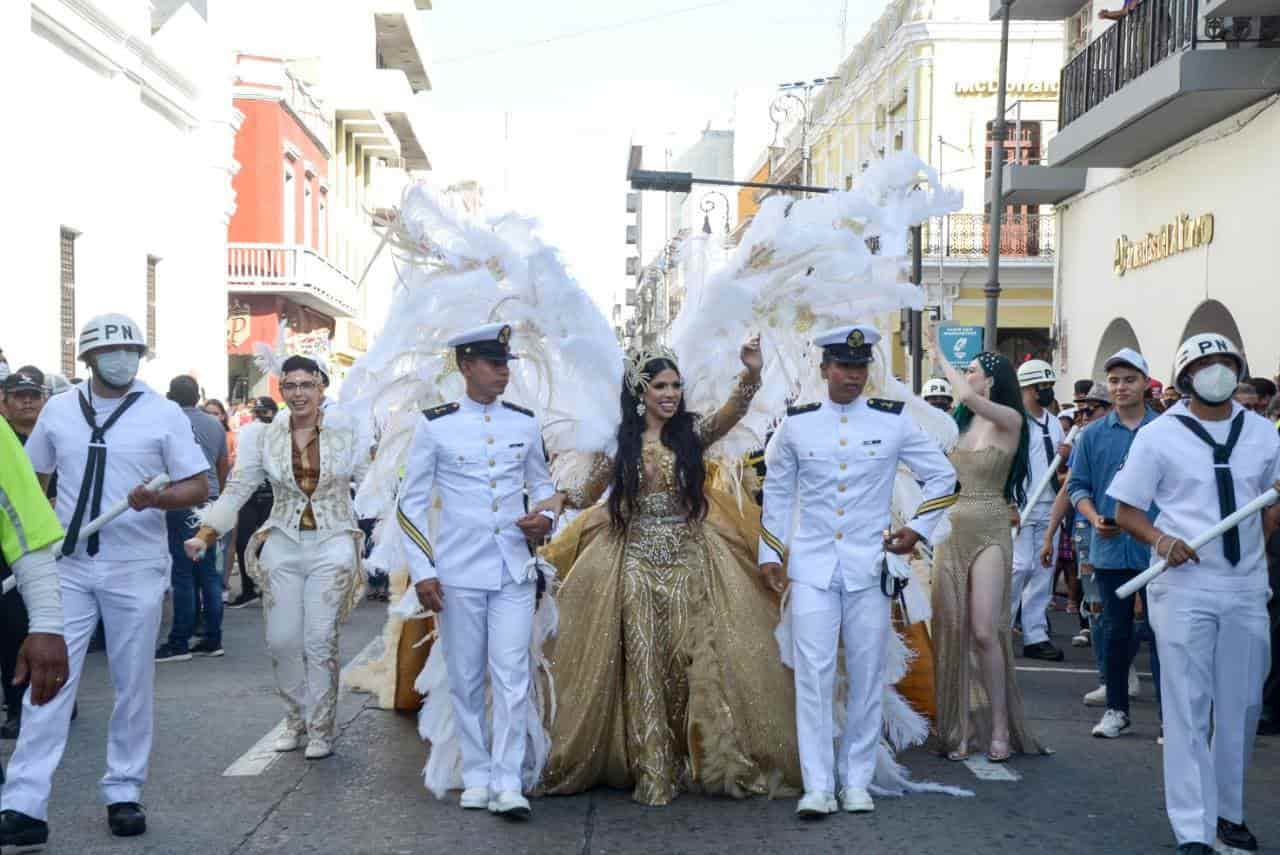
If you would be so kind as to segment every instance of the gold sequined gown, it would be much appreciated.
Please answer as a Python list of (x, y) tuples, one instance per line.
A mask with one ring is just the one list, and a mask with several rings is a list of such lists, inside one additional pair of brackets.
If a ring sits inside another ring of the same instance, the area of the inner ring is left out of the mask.
[(988, 745), (991, 735), (990, 704), (972, 648), (969, 614), (969, 574), (976, 557), (989, 547), (1000, 548), (1006, 568), (997, 632), (1003, 656), (1012, 751), (1027, 753), (1047, 753), (1028, 727), (1015, 674), (1011, 640), (1010, 613), (1012, 540), (1007, 503), (1002, 492), (1015, 454), (995, 447), (977, 450), (955, 450), (949, 456), (963, 488), (959, 499), (950, 512), (950, 535), (936, 548), (932, 596), (932, 636), (934, 655), (936, 709), (935, 729), (943, 753)]
[[(732, 488), (720, 489), (712, 471), (705, 490), (710, 510), (701, 523), (686, 523), (676, 489), (673, 452), (658, 442), (644, 445), (639, 508), (624, 535), (613, 531), (606, 506), (598, 505), (582, 515), (543, 552), (559, 571), (559, 633), (548, 653), (557, 709), (550, 729), (552, 748), (540, 790), (545, 794), (575, 794), (601, 784), (632, 789), (636, 802), (662, 806), (685, 790), (734, 796), (794, 794), (800, 784), (792, 676), (780, 660), (773, 633), (779, 618), (779, 599), (760, 584), (756, 559), (760, 511), (749, 498), (737, 499)], [(721, 410), (698, 425), (705, 447), (723, 436), (745, 412), (751, 391), (740, 388)], [(603, 493), (613, 466), (601, 459), (588, 486), (569, 498), (572, 505), (589, 504)]]

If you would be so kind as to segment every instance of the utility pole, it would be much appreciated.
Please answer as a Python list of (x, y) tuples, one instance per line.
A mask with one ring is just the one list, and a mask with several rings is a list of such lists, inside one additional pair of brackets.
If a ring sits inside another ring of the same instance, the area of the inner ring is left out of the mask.
[(999, 278), (999, 268), (1002, 232), (1004, 143), (1007, 135), (1005, 119), (1010, 15), (1013, 0), (1001, 0), (1001, 34), (998, 73), (998, 87), (995, 119), (992, 128), (992, 149), (990, 159), (991, 167), (992, 193), (989, 205), (991, 222), (988, 253), (988, 279), (984, 288), (985, 303), (984, 350), (997, 352), (998, 305), (1001, 289)]
[[(922, 389), (923, 353), (922, 331), (923, 311), (913, 309), (910, 313), (910, 344), (912, 364), (912, 386), (914, 394), (919, 395)], [(922, 287), (923, 281), (922, 258), (923, 253), (922, 240), (922, 226), (918, 224), (911, 227), (912, 244), (911, 281), (918, 287)]]

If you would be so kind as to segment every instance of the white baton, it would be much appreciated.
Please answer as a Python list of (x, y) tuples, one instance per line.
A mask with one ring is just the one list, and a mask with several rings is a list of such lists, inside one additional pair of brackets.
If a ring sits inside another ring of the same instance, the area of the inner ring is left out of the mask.
[[(1063, 462), (1060, 450), (1050, 462), (1045, 473), (1033, 488), (1020, 512), (1020, 520), (1025, 519), (1026, 515), (1035, 505)], [(1065, 445), (1072, 445), (1082, 426), (1074, 425), (1063, 441)]]
[[(1280, 493), (1273, 487), (1262, 494), (1203, 533), (1187, 542), (1191, 549), (1196, 550), (1220, 536), (1246, 519), (1280, 500)], [(1117, 589), (1116, 596), (1122, 598), (1130, 596), (1156, 578), (1168, 569), (1167, 560), (1162, 560), (1141, 573)]]
[[(82, 528), (79, 538), (84, 539), (91, 536), (129, 509), (129, 503), (127, 498), (120, 501), (106, 512), (98, 516)], [(145, 485), (150, 492), (157, 492), (167, 487), (172, 479), (166, 474), (159, 474), (152, 479)], [(9, 593), (16, 585), (16, 577), (11, 575), (3, 581), (3, 594)], [(59, 540), (53, 547), (56, 558), (61, 559), (63, 541)]]

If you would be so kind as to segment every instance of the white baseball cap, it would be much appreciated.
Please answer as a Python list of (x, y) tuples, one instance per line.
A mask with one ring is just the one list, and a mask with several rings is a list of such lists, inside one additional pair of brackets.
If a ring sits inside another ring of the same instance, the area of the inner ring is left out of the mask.
[(1110, 370), (1113, 366), (1122, 364), (1138, 369), (1145, 377), (1150, 375), (1148, 364), (1144, 357), (1134, 349), (1125, 347), (1118, 351), (1106, 360), (1103, 370)]

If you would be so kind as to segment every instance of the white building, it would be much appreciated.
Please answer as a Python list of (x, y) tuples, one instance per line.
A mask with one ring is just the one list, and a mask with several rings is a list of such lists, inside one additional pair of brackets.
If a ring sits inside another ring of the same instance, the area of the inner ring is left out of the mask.
[(28, 363), (70, 376), (86, 374), (74, 357), (78, 328), (94, 314), (123, 311), (145, 326), (155, 356), (142, 370), (143, 379), (163, 388), (176, 373), (193, 373), (211, 394), (221, 394), (226, 384), (225, 331), (225, 248), (227, 223), (235, 207), (231, 187), (235, 123), (225, 49), (215, 22), (188, 4), (163, 4), (154, 17), (149, 0), (5, 0), (0, 11), (0, 55), (15, 121), (21, 116), (22, 132), (12, 127), (5, 144), (22, 147), (7, 154), (11, 190), (4, 236), (16, 268), (5, 283), (6, 309), (0, 316), (0, 341), (13, 365)]
[(1006, 200), (1037, 198), (1058, 202), (1059, 238), (1055, 320), (1058, 364), (1067, 378), (1101, 377), (1105, 356), (1126, 345), (1143, 351), (1157, 380), (1169, 381), (1175, 348), (1190, 333), (1217, 331), (1244, 347), (1254, 376), (1272, 377), (1280, 366), (1280, 338), (1275, 331), (1280, 299), (1266, 250), (1275, 232), (1269, 189), (1280, 183), (1280, 166), (1274, 154), (1280, 139), (1280, 78), (1273, 73), (1280, 36), (1275, 20), (1227, 16), (1265, 11), (1280, 16), (1280, 3), (1273, 0), (1242, 6), (1238, 0), (1204, 0), (1153, 16), (1154, 0), (1146, 0), (1118, 25), (1098, 20), (1097, 11), (1121, 5), (1107, 0), (1016, 0), (1013, 16), (1067, 19), (1071, 41), (1062, 72), (1061, 128), (1048, 147), (1048, 166), (1007, 175)]

